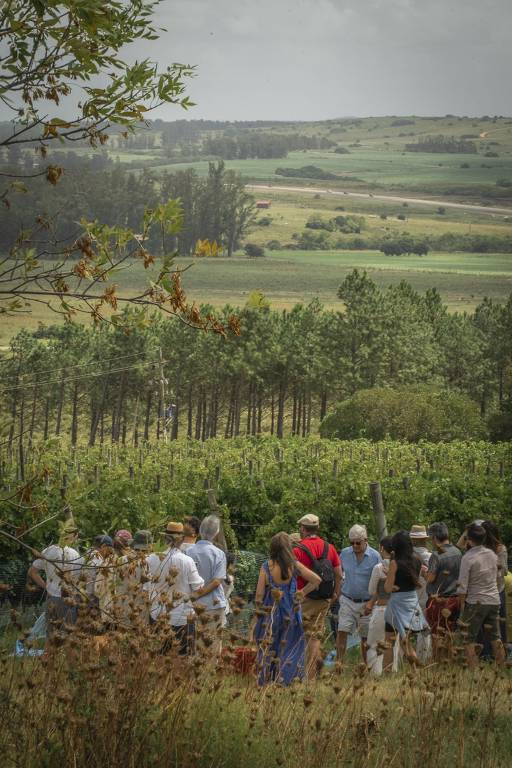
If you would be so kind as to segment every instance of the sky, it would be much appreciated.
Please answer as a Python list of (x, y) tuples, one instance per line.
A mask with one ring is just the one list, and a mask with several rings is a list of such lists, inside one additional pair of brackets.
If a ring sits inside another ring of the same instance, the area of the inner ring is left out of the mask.
[(129, 55), (152, 58), (162, 66), (176, 61), (196, 65), (196, 77), (190, 81), (188, 93), (197, 106), (187, 112), (168, 105), (152, 115), (167, 120), (182, 118), (236, 120), (270, 119), (283, 120), (316, 120), (348, 116), (389, 115), (461, 115), (512, 115), (512, 90), (509, 83), (512, 66), (512, 0), (163, 0), (156, 10), (156, 25), (167, 28), (158, 41), (137, 43)]

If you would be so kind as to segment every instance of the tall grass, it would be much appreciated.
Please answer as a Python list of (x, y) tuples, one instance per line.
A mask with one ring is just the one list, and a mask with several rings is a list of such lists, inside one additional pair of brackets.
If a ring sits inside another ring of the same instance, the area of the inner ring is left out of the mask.
[(174, 650), (162, 656), (160, 631), (139, 626), (132, 630), (112, 630), (98, 638), (78, 626), (67, 638), (57, 635), (55, 648), (40, 658), (14, 658), (4, 652), (0, 658), (0, 765), (21, 768), (61, 767), (130, 768), (258, 768), (276, 766), (379, 768), (394, 766), (430, 768), (502, 767), (511, 764), (512, 734), (509, 723), (512, 706), (512, 684), (508, 670), (499, 671), (490, 665), (473, 673), (456, 664), (409, 670), (394, 677), (371, 679), (362, 665), (324, 673), (317, 682), (283, 688), (273, 685), (260, 689), (253, 678), (236, 675), (231, 664), (233, 649), (228, 647), (219, 666), (203, 656), (179, 657)]

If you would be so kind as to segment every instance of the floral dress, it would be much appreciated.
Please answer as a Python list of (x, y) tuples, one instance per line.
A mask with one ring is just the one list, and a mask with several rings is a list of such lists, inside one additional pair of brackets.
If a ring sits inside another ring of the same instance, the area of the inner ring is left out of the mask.
[(304, 675), (305, 642), (300, 605), (295, 598), (297, 590), (296, 576), (294, 573), (289, 583), (281, 584), (274, 582), (269, 567), (268, 560), (263, 565), (267, 578), (267, 584), (262, 606), (256, 610), (259, 612), (254, 632), (254, 637), (258, 647), (257, 659), (258, 683), (262, 685), (275, 681), (288, 686), (295, 679), (302, 679)]

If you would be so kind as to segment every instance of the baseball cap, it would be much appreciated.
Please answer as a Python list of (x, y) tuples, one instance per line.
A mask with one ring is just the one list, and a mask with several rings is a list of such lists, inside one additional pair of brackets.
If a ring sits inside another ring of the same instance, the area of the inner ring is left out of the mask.
[(129, 544), (133, 541), (133, 537), (131, 532), (126, 529), (119, 529), (115, 534), (114, 538), (120, 540), (124, 543)]
[(307, 514), (298, 520), (298, 525), (312, 526), (311, 527), (319, 526), (319, 517), (313, 514)]
[(135, 532), (132, 545), (134, 550), (145, 550), (149, 549), (153, 542), (153, 537), (151, 532), (147, 530), (141, 530)]

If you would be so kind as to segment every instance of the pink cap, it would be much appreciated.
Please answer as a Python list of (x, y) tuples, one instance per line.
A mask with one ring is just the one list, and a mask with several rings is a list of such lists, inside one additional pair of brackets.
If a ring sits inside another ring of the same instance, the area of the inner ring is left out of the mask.
[(133, 539), (131, 532), (125, 529), (121, 529), (116, 532), (115, 537), (116, 539), (120, 539), (124, 541), (131, 542)]

